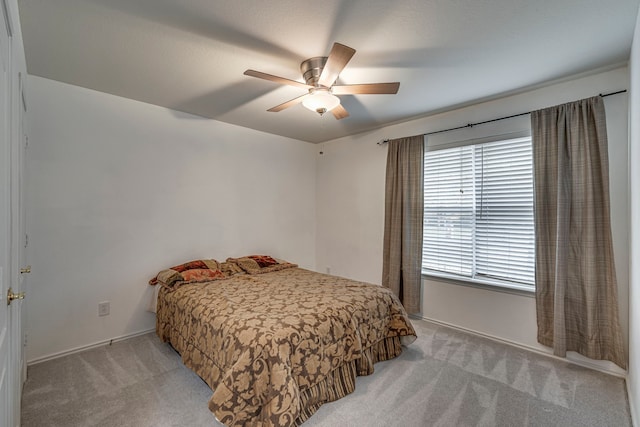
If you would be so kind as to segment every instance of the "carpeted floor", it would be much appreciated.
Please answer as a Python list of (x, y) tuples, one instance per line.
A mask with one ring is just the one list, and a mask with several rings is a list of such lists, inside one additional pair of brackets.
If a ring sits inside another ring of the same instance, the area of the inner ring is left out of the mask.
[[(341, 400), (323, 406), (304, 426), (308, 427), (341, 426), (401, 426), (405, 427), (442, 426), (631, 426), (624, 380), (611, 376), (423, 321), (412, 321), (420, 337), (396, 359), (376, 364), (374, 375), (357, 378), (355, 392)], [(208, 386), (182, 364), (178, 355), (152, 333), (139, 337), (42, 363), (29, 367), (22, 403), (22, 426), (155, 426), (220, 426), (206, 407), (211, 391)]]

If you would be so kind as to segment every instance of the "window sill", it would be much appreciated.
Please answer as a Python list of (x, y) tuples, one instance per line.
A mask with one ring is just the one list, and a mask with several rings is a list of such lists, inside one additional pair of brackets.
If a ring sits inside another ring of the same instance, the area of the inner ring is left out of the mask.
[(513, 294), (532, 298), (535, 297), (535, 290), (525, 285), (520, 285), (512, 283), (488, 280), (468, 279), (459, 276), (448, 274), (422, 270), (422, 277), (428, 279), (444, 282), (452, 284), (470, 287), (492, 291)]

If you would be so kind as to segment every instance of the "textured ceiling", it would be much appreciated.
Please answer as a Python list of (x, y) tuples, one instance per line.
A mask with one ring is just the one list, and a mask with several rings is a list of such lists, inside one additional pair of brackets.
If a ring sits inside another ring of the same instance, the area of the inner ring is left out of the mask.
[[(308, 142), (321, 142), (371, 129), (575, 74), (628, 61), (639, 0), (327, 0), (319, 1), (202, 0), (18, 0), (29, 74), (35, 75)], [(369, 95), (341, 96), (342, 103), (352, 115), (338, 122), (330, 113), (322, 117), (298, 105), (275, 114), (265, 110), (304, 93), (303, 89), (279, 85), (242, 75), (246, 69), (253, 69), (303, 82), (298, 66), (305, 58), (327, 55), (334, 41), (356, 48), (356, 54), (338, 79), (343, 84), (400, 81), (398, 95)]]

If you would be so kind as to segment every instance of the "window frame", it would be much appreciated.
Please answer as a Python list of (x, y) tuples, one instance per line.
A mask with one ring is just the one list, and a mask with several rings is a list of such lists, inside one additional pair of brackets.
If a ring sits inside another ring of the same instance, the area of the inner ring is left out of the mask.
[[(519, 282), (506, 280), (494, 279), (487, 277), (468, 277), (452, 273), (441, 271), (425, 269), (423, 263), (421, 267), (421, 271), (423, 278), (476, 288), (503, 292), (533, 297), (535, 294), (535, 283), (531, 285)], [(472, 145), (476, 145), (513, 139), (526, 138), (531, 139), (531, 132), (529, 128), (528, 130), (504, 134), (498, 134), (485, 137), (437, 144), (429, 145), (429, 141), (425, 136), (425, 156), (430, 152)], [(533, 203), (533, 213), (535, 216), (535, 187), (532, 191)], [(535, 253), (534, 255), (533, 266), (535, 275)], [(535, 217), (534, 219), (534, 236), (535, 234)], [(533, 180), (533, 164), (532, 166), (532, 182)], [(472, 269), (475, 271), (475, 261)], [(534, 243), (534, 254), (535, 252), (535, 241)]]

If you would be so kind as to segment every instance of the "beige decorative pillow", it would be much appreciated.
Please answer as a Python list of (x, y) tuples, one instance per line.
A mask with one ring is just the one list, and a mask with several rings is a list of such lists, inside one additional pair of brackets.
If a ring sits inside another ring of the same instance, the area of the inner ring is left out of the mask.
[(293, 264), (282, 260), (277, 259), (264, 255), (251, 255), (246, 257), (236, 258), (228, 258), (226, 263), (235, 264), (245, 272), (248, 274), (261, 274), (290, 268), (297, 267), (297, 264)]
[(261, 269), (258, 263), (254, 260), (247, 257), (243, 257), (235, 260), (236, 264), (244, 271), (249, 274), (253, 274), (258, 273)]
[(178, 271), (171, 269), (166, 269), (158, 273), (157, 277), (157, 281), (169, 287), (171, 287), (178, 281), (182, 280), (182, 277)]
[(204, 259), (206, 260), (202, 260), (202, 261), (206, 266), (208, 269), (213, 270), (218, 270), (222, 269), (220, 267), (221, 263), (214, 259)]
[(232, 276), (238, 274), (245, 274), (245, 272), (237, 263), (233, 262), (227, 262), (229, 261), (221, 263), (220, 264), (220, 270), (227, 276)]

